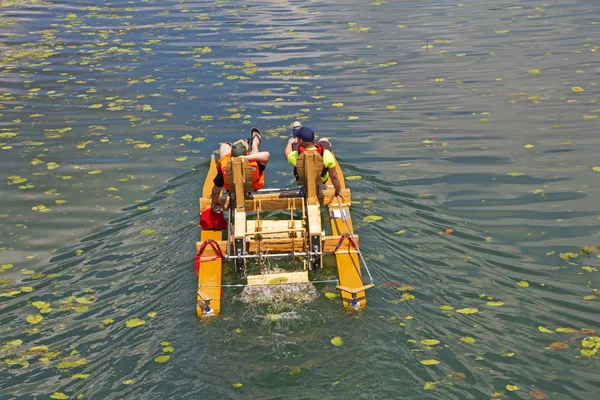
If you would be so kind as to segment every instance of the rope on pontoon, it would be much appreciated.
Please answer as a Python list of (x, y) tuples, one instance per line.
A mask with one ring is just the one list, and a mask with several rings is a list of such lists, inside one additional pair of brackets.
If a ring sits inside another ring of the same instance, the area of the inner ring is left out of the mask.
[(373, 284), (374, 282), (373, 278), (358, 245), (355, 240), (354, 236), (345, 216), (344, 212), (342, 210), (342, 205), (339, 196), (336, 196), (340, 210), (341, 217), (347, 228), (349, 237), (352, 241), (357, 251), (365, 269), (369, 277), (370, 283)]

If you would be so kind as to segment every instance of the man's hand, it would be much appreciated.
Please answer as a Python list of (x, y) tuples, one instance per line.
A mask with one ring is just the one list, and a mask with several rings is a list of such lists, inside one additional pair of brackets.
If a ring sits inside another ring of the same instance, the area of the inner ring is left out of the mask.
[(296, 137), (292, 137), (294, 138), (290, 138), (288, 141), (288, 145), (289, 143), (290, 145), (294, 143), (297, 143), (297, 139)]

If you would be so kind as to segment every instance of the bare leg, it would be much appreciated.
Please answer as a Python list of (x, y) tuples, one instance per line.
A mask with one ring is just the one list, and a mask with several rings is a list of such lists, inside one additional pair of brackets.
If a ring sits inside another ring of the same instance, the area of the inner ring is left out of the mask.
[(232, 149), (232, 145), (229, 143), (222, 143), (220, 147), (220, 158), (221, 158), (231, 153)]

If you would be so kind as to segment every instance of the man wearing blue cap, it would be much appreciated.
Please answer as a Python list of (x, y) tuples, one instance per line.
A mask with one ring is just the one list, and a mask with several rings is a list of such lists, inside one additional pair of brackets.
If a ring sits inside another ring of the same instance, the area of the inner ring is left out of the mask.
[(315, 149), (322, 156), (324, 168), (321, 174), (321, 179), (324, 184), (330, 176), (335, 190), (335, 195), (339, 197), (341, 190), (341, 186), (336, 168), (336, 160), (332, 152), (332, 148), (331, 144), (327, 138), (321, 138), (315, 145), (315, 135), (313, 130), (308, 127), (301, 127), (294, 131), (294, 137), (289, 140), (286, 146), (284, 153), (289, 163), (295, 167), (297, 162), (298, 156), (306, 150)]

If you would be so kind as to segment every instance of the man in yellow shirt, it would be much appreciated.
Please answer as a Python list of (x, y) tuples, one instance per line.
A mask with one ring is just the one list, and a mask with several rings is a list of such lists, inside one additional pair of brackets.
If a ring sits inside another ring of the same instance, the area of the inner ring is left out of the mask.
[(309, 149), (316, 149), (318, 153), (322, 156), (324, 168), (321, 174), (321, 179), (324, 184), (330, 177), (335, 189), (335, 195), (339, 197), (341, 190), (341, 186), (336, 168), (336, 160), (332, 152), (332, 148), (331, 144), (327, 138), (321, 138), (315, 145), (315, 135), (313, 130), (308, 127), (301, 127), (294, 132), (294, 137), (289, 140), (286, 146), (284, 153), (288, 162), (295, 167), (299, 155)]

